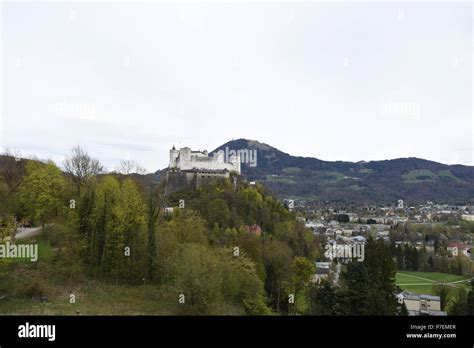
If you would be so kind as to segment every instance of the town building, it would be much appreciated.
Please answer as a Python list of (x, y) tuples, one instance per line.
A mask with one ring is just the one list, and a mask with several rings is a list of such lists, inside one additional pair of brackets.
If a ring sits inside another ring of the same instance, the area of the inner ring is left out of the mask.
[(474, 214), (463, 214), (462, 217), (463, 220), (468, 221), (474, 221)]
[(328, 280), (331, 272), (330, 271), (330, 262), (316, 262), (315, 264), (316, 268), (316, 272), (313, 276), (311, 281), (316, 284), (320, 284), (322, 280)]
[(399, 303), (404, 303), (408, 311), (409, 315), (414, 316), (426, 315), (429, 316), (445, 316), (448, 314), (444, 311), (441, 311), (441, 305), (439, 296), (428, 295), (424, 294), (418, 294), (406, 291), (404, 291), (397, 295)]
[(452, 243), (447, 246), (447, 251), (449, 256), (456, 257), (458, 256), (460, 252), (465, 254), (466, 256), (467, 252), (467, 251), (464, 244), (462, 243)]
[(256, 224), (252, 225), (246, 225), (245, 228), (246, 232), (248, 233), (256, 236), (259, 237), (261, 236), (262, 230), (260, 226)]

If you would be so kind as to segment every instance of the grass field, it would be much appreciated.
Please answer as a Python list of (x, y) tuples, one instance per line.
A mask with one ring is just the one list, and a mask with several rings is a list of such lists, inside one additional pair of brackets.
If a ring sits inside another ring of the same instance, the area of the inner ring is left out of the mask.
[(432, 288), (433, 284), (440, 282), (445, 283), (454, 288), (459, 287), (464, 287), (469, 290), (470, 286), (465, 280), (469, 278), (462, 276), (444, 273), (430, 272), (423, 272), (401, 271), (396, 274), (396, 283), (401, 289), (413, 292), (427, 294), (433, 294)]
[[(175, 312), (175, 308), (171, 304), (173, 299), (169, 298), (164, 298), (165, 291), (156, 286), (150, 286), (146, 285), (133, 287), (124, 285), (114, 285), (93, 281), (87, 283), (76, 285), (70, 288), (66, 287), (54, 286), (54, 294), (49, 294), (47, 303), (43, 303), (37, 298), (8, 298), (0, 301), (0, 314), (31, 315), (140, 315), (171, 315)], [(70, 303), (70, 290), (76, 295), (75, 303)]]
[[(171, 315), (179, 311), (177, 297), (172, 290), (158, 285), (145, 285), (131, 286), (102, 281), (85, 279), (73, 282), (65, 281), (54, 272), (54, 260), (55, 251), (50, 242), (39, 236), (35, 238), (23, 240), (19, 243), (38, 243), (39, 262), (33, 263), (28, 259), (0, 259), (0, 315), (113, 315)], [(71, 303), (71, 294), (75, 294), (75, 302)], [(48, 297), (46, 302), (40, 301), (43, 296)]]

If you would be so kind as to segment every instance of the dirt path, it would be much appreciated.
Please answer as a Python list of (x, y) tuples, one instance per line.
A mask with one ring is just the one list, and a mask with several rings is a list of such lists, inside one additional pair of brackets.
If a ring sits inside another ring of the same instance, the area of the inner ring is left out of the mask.
[(41, 227), (36, 227), (34, 228), (18, 228), (17, 231), (15, 238), (16, 239), (22, 239), (31, 237), (36, 235), (40, 233), (42, 229)]
[(423, 280), (431, 282), (431, 283), (436, 282), (436, 281), (429, 279), (421, 277), (411, 275), (403, 273), (399, 273), (401, 272), (397, 273), (405, 276), (414, 278)]

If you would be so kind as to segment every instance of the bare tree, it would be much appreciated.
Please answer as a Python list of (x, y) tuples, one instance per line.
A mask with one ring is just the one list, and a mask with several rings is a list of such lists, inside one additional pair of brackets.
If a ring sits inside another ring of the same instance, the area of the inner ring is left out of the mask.
[(117, 169), (119, 173), (126, 175), (128, 175), (134, 173), (141, 174), (145, 174), (146, 170), (134, 161), (128, 160), (122, 160), (119, 165), (118, 169)]
[(2, 154), (1, 163), (2, 164), (0, 167), (2, 167), (1, 174), (4, 177), (5, 181), (9, 188), (10, 192), (13, 192), (17, 189), (21, 182), (25, 171), (24, 161), (22, 161), (19, 151), (6, 148)]
[(74, 182), (80, 191), (81, 188), (88, 179), (103, 172), (103, 167), (100, 162), (96, 159), (91, 158), (84, 149), (79, 146), (77, 146), (72, 149), (71, 153), (71, 157), (65, 160), (63, 164), (64, 164), (65, 171), (71, 175)]

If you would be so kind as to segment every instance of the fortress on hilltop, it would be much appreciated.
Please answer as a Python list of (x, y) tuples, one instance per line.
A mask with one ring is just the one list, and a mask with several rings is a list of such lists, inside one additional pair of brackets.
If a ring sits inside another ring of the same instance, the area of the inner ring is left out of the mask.
[(231, 173), (241, 174), (240, 158), (237, 154), (226, 159), (226, 153), (223, 151), (214, 152), (210, 157), (207, 151), (194, 151), (187, 147), (181, 148), (178, 150), (174, 147), (170, 150), (169, 165), (166, 174), (166, 178), (165, 195), (187, 187), (192, 188), (197, 188), (213, 180), (220, 178), (229, 178)]

